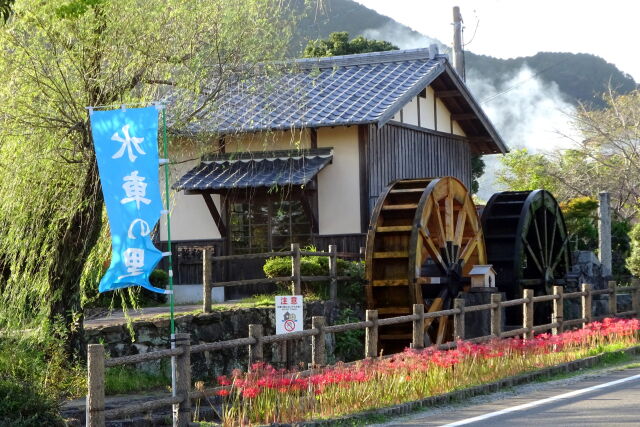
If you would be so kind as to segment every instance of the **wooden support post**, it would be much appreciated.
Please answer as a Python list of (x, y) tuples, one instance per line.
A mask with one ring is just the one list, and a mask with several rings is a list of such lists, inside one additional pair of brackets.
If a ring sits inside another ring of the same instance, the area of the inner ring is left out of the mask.
[(634, 288), (631, 295), (632, 295), (632, 309), (635, 313), (635, 317), (638, 318), (640, 317), (640, 280), (636, 278), (632, 278), (632, 285)]
[(591, 322), (592, 316), (592, 304), (591, 285), (583, 283), (581, 286), (581, 291), (587, 294), (582, 296), (581, 300), (582, 310), (582, 318), (584, 318), (584, 325)]
[(465, 300), (461, 298), (455, 298), (454, 301), (454, 309), (459, 309), (461, 313), (454, 313), (454, 339), (459, 340), (457, 339), (464, 340), (465, 338), (465, 317), (464, 312), (465, 304)]
[(203, 313), (211, 313), (211, 281), (212, 277), (211, 272), (211, 264), (210, 249), (204, 248), (202, 251), (202, 260), (203, 266), (202, 270), (203, 278)]
[(413, 314), (418, 316), (418, 319), (413, 321), (413, 331), (412, 342), (411, 346), (415, 349), (420, 349), (424, 348), (424, 337), (425, 333), (424, 314), (424, 304), (413, 304)]
[(105, 354), (103, 344), (88, 344), (88, 351), (87, 367), (88, 375), (88, 393), (86, 399), (86, 426), (91, 427), (105, 427), (105, 388), (104, 384), (105, 370)]
[(335, 301), (337, 298), (337, 245), (329, 245), (329, 272), (330, 276), (329, 293), (330, 300)]
[(263, 361), (263, 343), (262, 339), (263, 335), (263, 326), (258, 324), (249, 324), (249, 337), (255, 339), (256, 343), (249, 346), (249, 370), (253, 369), (252, 368), (253, 364)]
[(175, 334), (176, 344), (176, 348), (182, 348), (183, 352), (176, 357), (176, 395), (183, 398), (181, 403), (174, 405), (173, 410), (173, 416), (174, 426), (185, 427), (189, 425), (191, 418), (191, 400), (189, 397), (191, 382), (190, 344), (190, 334), (182, 333)]
[(523, 305), (523, 328), (526, 328), (527, 330), (523, 336), (527, 339), (532, 339), (534, 334), (533, 330), (534, 322), (534, 301), (533, 303), (534, 291), (531, 289), (525, 289), (523, 298), (527, 300)]
[(292, 290), (291, 288), (292, 295), (301, 295), (301, 263), (300, 246), (296, 243), (291, 243), (292, 259)]
[(378, 332), (378, 310), (366, 310), (365, 319), (367, 322), (371, 322), (374, 324), (371, 326), (366, 328), (365, 335), (365, 358), (377, 356)]
[(490, 301), (493, 306), (491, 310), (491, 335), (499, 339), (502, 332), (502, 309), (501, 305), (502, 295), (499, 293), (495, 293), (490, 295)]
[(324, 329), (326, 322), (325, 316), (312, 316), (312, 329), (318, 329), (319, 333), (318, 335), (312, 335), (312, 367), (318, 367), (322, 366), (326, 364), (325, 349), (325, 334)]
[(608, 284), (609, 294), (609, 314), (613, 317), (615, 317), (617, 313), (617, 302), (616, 281), (608, 281), (607, 284)]
[(556, 335), (563, 332), (563, 327), (564, 315), (563, 311), (564, 305), (564, 301), (563, 292), (564, 288), (561, 286), (553, 286), (553, 295), (558, 296), (558, 299), (554, 299), (552, 303), (553, 310), (552, 317), (552, 323), (559, 323), (558, 327), (552, 328), (552, 334)]
[(365, 247), (359, 247), (359, 258), (360, 260), (364, 260), (365, 259), (366, 249)]

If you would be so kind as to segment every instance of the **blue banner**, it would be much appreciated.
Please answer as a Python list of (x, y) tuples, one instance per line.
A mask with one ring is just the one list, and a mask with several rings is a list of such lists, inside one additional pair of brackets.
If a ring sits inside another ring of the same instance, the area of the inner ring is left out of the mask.
[(157, 140), (158, 130), (158, 111), (156, 107), (133, 109), (101, 111), (92, 112), (90, 116), (91, 126), (101, 183), (108, 216), (112, 240), (112, 253), (110, 266), (101, 281), (99, 287), (100, 292), (137, 285), (142, 286), (154, 292), (165, 293), (170, 291), (153, 287), (149, 281), (149, 276), (162, 257), (162, 252), (153, 245), (150, 235), (161, 215), (162, 205), (159, 183), (159, 161)]

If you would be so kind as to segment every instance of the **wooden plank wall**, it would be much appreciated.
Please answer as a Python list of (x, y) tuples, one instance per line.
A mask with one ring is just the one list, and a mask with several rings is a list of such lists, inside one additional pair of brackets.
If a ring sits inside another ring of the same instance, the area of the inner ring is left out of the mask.
[(469, 143), (462, 138), (454, 135), (449, 136), (439, 132), (437, 133), (401, 124), (389, 123), (378, 130), (374, 125), (369, 125), (368, 140), (365, 145), (368, 170), (369, 216), (372, 211), (378, 196), (389, 183), (397, 179), (449, 176), (453, 176), (460, 179), (468, 189), (471, 184), (471, 155)]

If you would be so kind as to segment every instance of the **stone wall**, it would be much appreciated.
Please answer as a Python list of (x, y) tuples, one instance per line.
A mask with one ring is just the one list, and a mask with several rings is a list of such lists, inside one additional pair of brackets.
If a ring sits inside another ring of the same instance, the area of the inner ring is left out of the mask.
[[(236, 309), (175, 317), (176, 332), (192, 334), (191, 345), (248, 337), (248, 324), (263, 324), (265, 336), (275, 334), (275, 312), (272, 308), (256, 308)], [(153, 320), (145, 320), (135, 321), (129, 326), (125, 324), (97, 327), (87, 327), (84, 334), (88, 343), (103, 343), (110, 358), (156, 351), (169, 348), (170, 323), (168, 318)], [(198, 353), (191, 356), (194, 379), (209, 379), (222, 374), (229, 374), (234, 368), (247, 369), (247, 347), (241, 347), (222, 351)], [(284, 360), (281, 344), (266, 345), (264, 349), (265, 360), (279, 367), (310, 361), (310, 339), (300, 340), (288, 347), (289, 361)], [(311, 328), (311, 316), (326, 316), (328, 325), (334, 324), (340, 308), (330, 302), (312, 302), (305, 304), (304, 315), (304, 329)], [(139, 368), (147, 370), (169, 369), (168, 358), (163, 363), (155, 362), (140, 364)], [(333, 336), (328, 336), (327, 354), (330, 358), (333, 353)], [(355, 310), (362, 316), (362, 309)]]

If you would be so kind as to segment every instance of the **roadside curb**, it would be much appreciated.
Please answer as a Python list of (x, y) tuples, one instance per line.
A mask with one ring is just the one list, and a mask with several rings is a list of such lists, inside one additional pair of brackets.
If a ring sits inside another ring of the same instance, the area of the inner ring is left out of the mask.
[(612, 352), (604, 353), (546, 368), (506, 378), (493, 382), (422, 399), (392, 406), (369, 410), (336, 418), (321, 420), (300, 422), (287, 424), (276, 423), (269, 426), (286, 427), (313, 427), (346, 424), (356, 421), (362, 421), (375, 416), (396, 416), (405, 415), (422, 408), (443, 405), (482, 395), (498, 392), (503, 389), (517, 386), (533, 382), (550, 376), (578, 371), (582, 369), (591, 368), (608, 356), (616, 354), (636, 355), (640, 354), (640, 346), (635, 346), (626, 349)]

